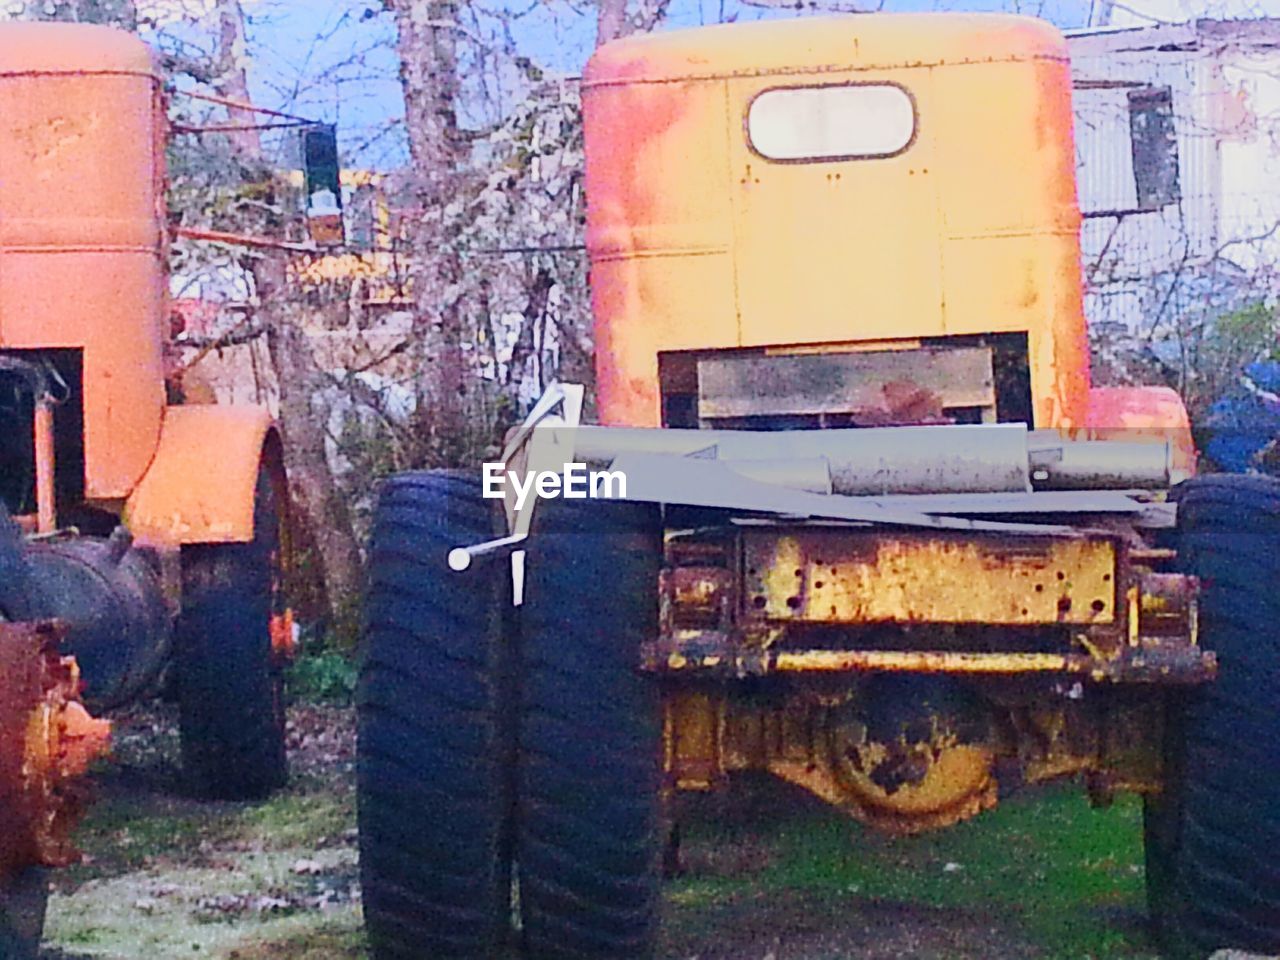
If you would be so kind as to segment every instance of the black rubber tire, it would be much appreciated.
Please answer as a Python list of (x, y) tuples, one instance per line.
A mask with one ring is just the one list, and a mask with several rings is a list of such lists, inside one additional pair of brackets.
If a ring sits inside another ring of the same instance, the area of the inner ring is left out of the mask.
[(477, 562), (463, 574), (447, 569), (449, 548), (493, 537), (498, 514), (495, 502), (482, 500), (478, 478), (453, 471), (400, 474), (383, 482), (373, 521), (363, 654), (358, 690), (358, 819), (364, 917), (372, 957), (378, 960), (421, 958), (489, 958), (497, 955), (511, 928), (510, 820), (513, 750), (507, 651), (503, 636), (504, 607), (509, 605), (510, 566), (503, 557)]
[(549, 500), (539, 504), (529, 545), (521, 631), (518, 806), (516, 855), (526, 952), (531, 958), (635, 960), (652, 956), (659, 917), (661, 840), (659, 810), (661, 720), (658, 685), (638, 673), (640, 642), (657, 637), (661, 531), (656, 510), (651, 505), (601, 500)]
[(253, 541), (244, 543), (194, 545), (182, 548), (183, 602), (175, 631), (174, 671), (179, 710), (184, 779), (189, 790), (200, 797), (235, 800), (260, 799), (287, 782), (282, 665), (272, 650), (270, 623), (282, 577), (280, 565), (280, 519), (274, 486), (265, 467), (259, 474), (255, 496)]
[(1221, 670), (1216, 681), (1186, 696), (1170, 695), (1164, 793), (1147, 801), (1145, 822), (1149, 906), (1158, 935), (1171, 956), (1203, 958), (1219, 948), (1236, 948), (1264, 954), (1280, 954), (1280, 864), (1274, 856), (1280, 841), (1280, 597), (1275, 584), (1280, 568), (1280, 482), (1264, 477), (1216, 475), (1192, 480), (1178, 487), (1179, 558), (1184, 570), (1201, 578), (1200, 639), (1204, 647), (1217, 653)]
[(38, 957), (44, 924), (48, 897), (48, 880), (45, 868), (31, 867), (19, 873), (8, 887), (0, 887), (0, 960), (34, 960)]
[[(48, 893), (47, 872), (38, 866), (23, 869), (6, 887), (0, 881), (0, 960), (32, 960), (37, 957), (43, 929)], [(3, 504), (0, 504), (0, 620), (15, 621), (28, 619), (30, 598), (23, 544), (19, 533)]]
[(11, 518), (6, 506), (0, 501), (0, 621), (14, 622), (31, 619), (31, 591), (26, 549), (21, 532)]

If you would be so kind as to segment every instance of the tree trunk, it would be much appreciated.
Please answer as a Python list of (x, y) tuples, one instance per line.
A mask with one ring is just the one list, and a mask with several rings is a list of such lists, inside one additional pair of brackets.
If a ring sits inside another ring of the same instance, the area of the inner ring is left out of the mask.
[(597, 32), (595, 44), (597, 48), (607, 43), (620, 38), (627, 33), (627, 0), (597, 0)]
[[(314, 542), (318, 554), (332, 626), (344, 634), (363, 584), (362, 561), (347, 501), (334, 480), (326, 452), (325, 415), (312, 409), (312, 397), (326, 386), (299, 318), (293, 314), (283, 254), (269, 254), (253, 258), (250, 265), (257, 301), (255, 315), (266, 331), (268, 350), (278, 389), (280, 427), (292, 494), (301, 511), (307, 537)], [(239, 0), (218, 0), (220, 39), (218, 78), (215, 85), (223, 96), (246, 103), (251, 102), (247, 81), (244, 20)], [(258, 130), (244, 130), (229, 134), (241, 164), (256, 176), (269, 177)], [(249, 124), (257, 118), (250, 112), (231, 109), (232, 120)]]
[(399, 0), (394, 4), (408, 139), (414, 175), (419, 222), (413, 240), (414, 330), (420, 375), (416, 421), (428, 465), (456, 465), (466, 456), (468, 445), (465, 360), (463, 354), (464, 318), (458, 291), (462, 273), (456, 242), (455, 218), (446, 214), (446, 206), (460, 196), (460, 173), (464, 152), (458, 134), (456, 109), (459, 89), (457, 47), (458, 3), (453, 0)]

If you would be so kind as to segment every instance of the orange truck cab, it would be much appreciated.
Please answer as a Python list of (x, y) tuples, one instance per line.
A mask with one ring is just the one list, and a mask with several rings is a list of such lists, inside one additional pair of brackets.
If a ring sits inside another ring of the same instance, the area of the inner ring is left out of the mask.
[[(6, 24), (0, 31), (0, 103), (6, 131), (0, 149), (0, 348), (6, 355), (49, 363), (68, 394), (55, 410), (55, 490), (60, 509), (85, 507), (126, 514), (134, 537), (160, 546), (251, 539), (253, 490), (263, 450), (277, 441), (266, 409), (167, 405), (163, 361), (168, 317), (168, 245), (164, 163), (167, 128), (161, 75), (149, 48), (134, 36), (84, 25)], [(35, 511), (29, 457), (8, 456), (2, 493), (12, 515)]]
[(288, 510), (280, 437), (266, 408), (169, 404), (165, 364), (169, 309), (165, 153), (168, 130), (162, 77), (149, 47), (131, 35), (102, 27), (57, 23), (0, 24), (0, 507), (0, 814), (0, 955), (19, 956), (35, 948), (14, 904), (42, 897), (43, 885), (30, 879), (32, 865), (64, 863), (73, 853), (67, 839), (77, 806), (71, 784), (107, 746), (106, 724), (90, 719), (78, 698), (98, 712), (153, 690), (166, 667), (181, 706), (185, 766), (194, 790), (233, 796), (257, 796), (284, 780), (279, 650), (290, 638), (280, 588)]

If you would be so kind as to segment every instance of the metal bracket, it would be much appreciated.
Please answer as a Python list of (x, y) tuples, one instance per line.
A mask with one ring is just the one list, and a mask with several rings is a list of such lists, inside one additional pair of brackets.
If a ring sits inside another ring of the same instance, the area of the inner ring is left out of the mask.
[[(585, 388), (580, 384), (552, 382), (521, 424), (508, 438), (501, 456), (503, 467), (524, 471), (562, 468), (565, 460), (556, 430), (536, 430), (540, 426), (576, 428), (580, 424)], [(509, 535), (468, 546), (458, 546), (450, 550), (447, 558), (451, 571), (462, 572), (469, 568), (474, 559), (509, 551), (512, 579), (512, 601), (514, 606), (522, 606), (526, 552), (520, 547), (529, 537), (537, 497), (532, 497), (518, 510), (508, 496), (506, 507)], [(555, 416), (554, 410), (561, 409), (561, 416)]]

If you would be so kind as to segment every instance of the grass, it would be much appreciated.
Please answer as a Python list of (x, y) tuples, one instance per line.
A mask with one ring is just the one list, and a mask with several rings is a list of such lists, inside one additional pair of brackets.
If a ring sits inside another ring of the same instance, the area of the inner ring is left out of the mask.
[[(1132, 798), (1096, 812), (1073, 785), (1023, 791), (977, 819), (937, 833), (892, 840), (865, 829), (798, 790), (767, 779), (746, 782), (729, 799), (699, 798), (685, 824), (686, 875), (665, 885), (667, 906), (661, 956), (667, 960), (762, 960), (881, 960), (885, 958), (1015, 960), (1151, 960), (1156, 952), (1145, 931), (1140, 803)], [(302, 725), (291, 788), (258, 804), (200, 803), (166, 788), (174, 758), (156, 762), (149, 748), (100, 779), (100, 796), (77, 835), (89, 862), (56, 872), (48, 929), (51, 955), (62, 960), (209, 957), (225, 960), (360, 960), (364, 955), (355, 886), (354, 799), (347, 711), (333, 710)], [(150, 723), (136, 736), (143, 747), (157, 740)]]
[(342, 651), (312, 645), (303, 647), (290, 665), (286, 677), (286, 689), (291, 700), (299, 701), (350, 705), (357, 681), (358, 670), (354, 657)]
[(259, 804), (243, 809), (237, 818), (239, 827), (248, 836), (259, 837), (272, 848), (278, 849), (307, 846), (321, 840), (330, 840), (341, 836), (354, 827), (355, 805), (354, 793), (350, 789), (332, 788), (329, 792), (304, 794), (288, 793), (278, 794)]
[(1023, 792), (986, 815), (938, 833), (889, 840), (839, 815), (811, 804), (778, 801), (793, 811), (776, 820), (757, 815), (741, 820), (698, 817), (687, 835), (686, 848), (714, 859), (717, 850), (754, 844), (757, 869), (701, 872), (697, 870), (668, 886), (669, 912), (676, 923), (694, 923), (694, 912), (750, 898), (796, 898), (822, 912), (841, 901), (904, 904), (955, 911), (1007, 927), (1044, 957), (1131, 960), (1156, 956), (1141, 919), (1145, 910), (1140, 801), (1128, 797), (1106, 810), (1092, 810), (1080, 790), (1064, 786)]
[(362, 931), (338, 924), (309, 930), (303, 934), (292, 934), (235, 949), (228, 956), (228, 960), (334, 960), (339, 957), (348, 960), (362, 960), (366, 955)]
[(176, 774), (176, 742), (168, 719), (152, 716), (124, 719), (116, 759), (97, 778), (98, 799), (75, 834), (85, 862), (53, 873), (54, 891), (45, 932), (51, 960), (166, 960), (199, 956), (230, 960), (360, 960), (364, 958), (354, 837), (355, 801), (349, 758), (349, 730), (328, 721), (344, 714), (296, 708), (290, 712), (295, 734), (294, 771), (289, 787), (258, 803), (204, 802), (181, 795)]
[(237, 849), (249, 844), (268, 851), (303, 848), (340, 837), (354, 826), (354, 798), (351, 790), (341, 788), (323, 792), (283, 792), (257, 804), (225, 803), (204, 803), (164, 794), (150, 796), (134, 794), (107, 796), (97, 802), (77, 833), (77, 841), (87, 860), (60, 874), (72, 883), (151, 867), (162, 861), (176, 863), (198, 862), (211, 849), (228, 848)]

